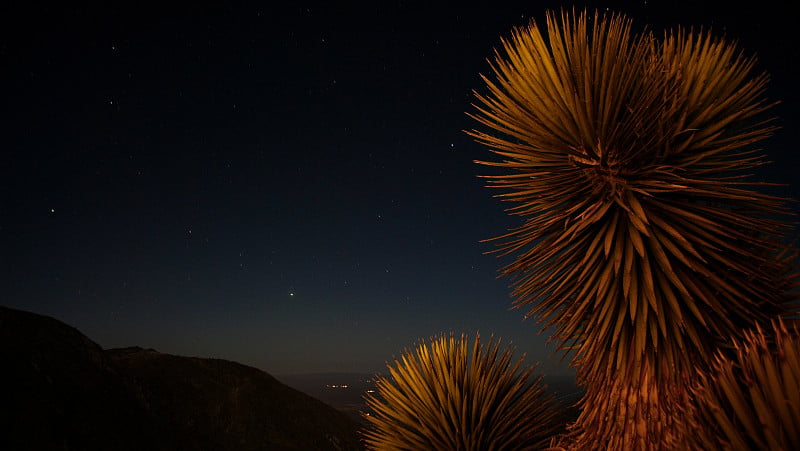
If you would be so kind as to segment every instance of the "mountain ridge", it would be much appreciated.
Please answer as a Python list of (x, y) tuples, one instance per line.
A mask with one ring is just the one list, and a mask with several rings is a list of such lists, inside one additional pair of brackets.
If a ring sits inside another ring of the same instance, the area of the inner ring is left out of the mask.
[(343, 413), (317, 399), (288, 386), (262, 370), (227, 360), (177, 356), (135, 346), (105, 350), (74, 327), (47, 316), (0, 306), (0, 358), (5, 364), (0, 380), (6, 401), (1, 418), (4, 430), (0, 442), (1, 449), (120, 449), (251, 450), (264, 449), (287, 450), (312, 449), (348, 450), (361, 448), (358, 423)]

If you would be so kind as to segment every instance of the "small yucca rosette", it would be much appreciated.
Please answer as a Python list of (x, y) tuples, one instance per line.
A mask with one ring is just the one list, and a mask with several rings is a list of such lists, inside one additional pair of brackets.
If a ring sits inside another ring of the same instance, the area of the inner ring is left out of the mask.
[(561, 430), (563, 417), (552, 395), (546, 394), (541, 377), (531, 378), (533, 367), (521, 370), (522, 358), (512, 366), (513, 348), (507, 347), (501, 350), (499, 343), (490, 338), (484, 346), (477, 335), (471, 346), (467, 337), (463, 335), (459, 338), (451, 335), (436, 338), (404, 353), (401, 358), (388, 367), (391, 376), (377, 378), (377, 394), (365, 397), (371, 414), (364, 416), (372, 426), (364, 431), (365, 442), (370, 449), (421, 450), (525, 450), (544, 449), (551, 438)]
[(686, 436), (692, 440), (692, 449), (721, 450), (743, 450), (747, 449), (772, 450), (800, 450), (800, 357), (800, 331), (794, 321), (774, 320), (770, 326), (764, 328), (758, 327), (745, 335), (744, 339), (735, 343), (733, 352), (720, 352), (716, 357), (711, 372), (700, 374), (700, 382), (694, 390), (694, 410), (687, 424), (689, 431)]

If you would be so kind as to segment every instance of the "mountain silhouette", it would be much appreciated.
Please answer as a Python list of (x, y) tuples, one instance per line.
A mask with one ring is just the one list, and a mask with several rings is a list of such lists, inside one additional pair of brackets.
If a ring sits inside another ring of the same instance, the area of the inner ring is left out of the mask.
[(358, 434), (359, 424), (345, 414), (312, 397), (287, 386), (261, 370), (225, 360), (175, 356), (137, 347), (105, 350), (74, 328), (50, 317), (0, 306), (0, 359), (3, 365), (0, 377), (3, 394), (0, 441), (0, 450), (66, 450), (349, 450), (362, 449)]

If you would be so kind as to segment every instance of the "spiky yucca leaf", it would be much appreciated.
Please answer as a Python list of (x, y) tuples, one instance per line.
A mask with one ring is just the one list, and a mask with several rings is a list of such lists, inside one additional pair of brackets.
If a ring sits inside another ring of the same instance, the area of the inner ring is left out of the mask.
[(735, 342), (733, 356), (721, 352), (717, 355), (711, 372), (700, 374), (700, 382), (693, 391), (696, 409), (690, 417), (688, 437), (692, 439), (691, 445), (692, 449), (719, 450), (743, 450), (747, 449), (794, 450), (800, 449), (800, 361), (800, 332), (796, 323), (789, 325), (781, 320), (776, 320), (767, 328), (758, 327), (745, 335), (743, 340)]
[(499, 344), (490, 339), (484, 348), (477, 336), (471, 349), (467, 339), (463, 334), (459, 340), (451, 336), (432, 339), (429, 345), (424, 343), (418, 346), (414, 352), (408, 351), (388, 369), (392, 377), (378, 377), (377, 382), (377, 396), (367, 395), (367, 405), (374, 413), (364, 416), (373, 426), (364, 433), (366, 443), (371, 449), (420, 450), (502, 450), (543, 449), (551, 437), (561, 430), (559, 410), (553, 396), (546, 394), (541, 377), (531, 378), (533, 367), (520, 371), (521, 359), (512, 367), (512, 349), (508, 347), (501, 351)]
[(500, 197), (515, 204), (509, 211), (526, 219), (523, 225), (498, 238), (502, 255), (516, 254), (516, 259), (502, 271), (513, 278), (515, 305), (530, 307), (529, 313), (555, 329), (553, 337), (563, 349), (573, 349), (580, 382), (587, 386), (583, 413), (574, 430), (573, 445), (579, 449), (610, 446), (658, 446), (668, 439), (670, 406), (687, 398), (680, 388), (695, 366), (710, 361), (719, 342), (740, 335), (742, 330), (785, 311), (787, 259), (777, 257), (788, 228), (784, 200), (758, 192), (746, 173), (764, 163), (761, 153), (753, 145), (769, 136), (775, 129), (759, 116), (772, 105), (762, 99), (767, 76), (752, 75), (753, 59), (744, 57), (734, 46), (707, 33), (671, 32), (660, 41), (650, 32), (634, 35), (630, 20), (622, 16), (584, 13), (548, 14), (546, 31), (535, 24), (514, 31), (491, 63), (495, 79), (484, 77), (489, 94), (478, 94), (473, 118), (488, 129), (468, 132), (502, 159), (477, 162), (505, 172), (487, 176), (490, 185), (503, 190)]

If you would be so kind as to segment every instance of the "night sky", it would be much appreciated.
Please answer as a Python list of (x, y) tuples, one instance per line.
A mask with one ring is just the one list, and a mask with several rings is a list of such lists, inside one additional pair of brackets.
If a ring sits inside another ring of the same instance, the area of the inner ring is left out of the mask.
[[(373, 2), (348, 8), (321, 4), (169, 7), (147, 8), (132, 2), (96, 10), (71, 7), (0, 7), (1, 148), (0, 153), (0, 304), (52, 316), (76, 327), (105, 348), (139, 345), (168, 353), (234, 360), (276, 374), (327, 372), (375, 372), (408, 347), (442, 332), (496, 334), (553, 374), (568, 370), (547, 356), (553, 351), (535, 319), (523, 320), (525, 311), (512, 309), (507, 280), (496, 276), (507, 259), (485, 254), (494, 246), (480, 242), (520, 223), (477, 175), (490, 173), (472, 161), (494, 157), (463, 132), (478, 125), (468, 118), (474, 91), (486, 92), (478, 74), (490, 72), (486, 60), (514, 26), (527, 25), (531, 17), (543, 24), (545, 11), (571, 2), (487, 2), (483, 7), (440, 7), (431, 2)], [(773, 77), (766, 97), (784, 102), (773, 110), (783, 129), (763, 145), (774, 164), (755, 177), (795, 185), (775, 191), (796, 198), (798, 119), (798, 44), (788, 7), (758, 1), (759, 10), (692, 6), (693, 1), (575, 2), (629, 14), (637, 27), (648, 25), (657, 32), (677, 24), (702, 26), (735, 39)]]

